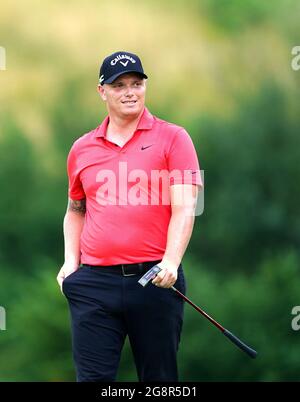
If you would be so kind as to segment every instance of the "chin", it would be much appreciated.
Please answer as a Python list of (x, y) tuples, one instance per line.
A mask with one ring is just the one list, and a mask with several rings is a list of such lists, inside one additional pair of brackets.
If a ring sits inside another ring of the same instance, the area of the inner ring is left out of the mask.
[(122, 111), (124, 115), (129, 116), (137, 116), (141, 113), (142, 109), (139, 107), (135, 107), (133, 108), (127, 108), (126, 110), (126, 108)]

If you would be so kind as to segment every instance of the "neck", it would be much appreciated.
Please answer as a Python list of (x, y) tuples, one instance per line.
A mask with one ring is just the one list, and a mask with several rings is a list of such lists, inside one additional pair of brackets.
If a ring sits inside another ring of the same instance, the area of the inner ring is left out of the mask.
[(122, 133), (122, 132), (126, 133), (127, 132), (135, 129), (141, 116), (143, 113), (144, 109), (143, 109), (140, 114), (135, 117), (131, 116), (127, 118), (112, 114), (109, 114), (109, 129), (110, 129), (114, 132)]

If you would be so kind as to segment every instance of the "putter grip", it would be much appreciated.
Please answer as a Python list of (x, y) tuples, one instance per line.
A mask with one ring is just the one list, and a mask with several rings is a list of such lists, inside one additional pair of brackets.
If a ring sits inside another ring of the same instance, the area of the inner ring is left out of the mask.
[(224, 330), (223, 334), (227, 337), (237, 346), (246, 353), (252, 358), (254, 358), (257, 356), (257, 352), (253, 349), (248, 346), (244, 343), (238, 338), (229, 331), (225, 329)]

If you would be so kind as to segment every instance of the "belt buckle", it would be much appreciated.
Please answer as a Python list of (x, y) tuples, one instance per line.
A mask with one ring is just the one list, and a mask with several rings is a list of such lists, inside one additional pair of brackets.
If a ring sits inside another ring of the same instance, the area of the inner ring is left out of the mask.
[(127, 274), (124, 269), (124, 265), (127, 265), (125, 264), (121, 264), (122, 274), (122, 275), (126, 277), (131, 276), (137, 275), (135, 273)]

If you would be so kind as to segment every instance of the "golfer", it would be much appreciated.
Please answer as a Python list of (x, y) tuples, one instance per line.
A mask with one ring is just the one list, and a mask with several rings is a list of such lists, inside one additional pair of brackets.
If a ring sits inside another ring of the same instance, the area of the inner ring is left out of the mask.
[[(73, 355), (78, 382), (115, 381), (122, 348), (127, 335), (131, 346), (139, 381), (152, 382), (178, 381), (177, 356), (183, 319), (183, 300), (169, 288), (174, 285), (185, 294), (185, 280), (181, 262), (192, 233), (198, 188), (202, 185), (197, 155), (190, 136), (183, 128), (155, 117), (145, 106), (147, 76), (137, 55), (121, 50), (105, 58), (100, 69), (98, 91), (107, 108), (108, 115), (99, 126), (75, 141), (68, 155), (69, 201), (64, 221), (65, 261), (57, 276), (58, 283), (69, 304), (71, 320)], [(148, 270), (156, 264), (162, 269), (154, 280), (145, 289), (137, 282)]]

